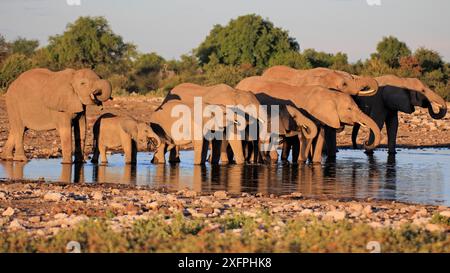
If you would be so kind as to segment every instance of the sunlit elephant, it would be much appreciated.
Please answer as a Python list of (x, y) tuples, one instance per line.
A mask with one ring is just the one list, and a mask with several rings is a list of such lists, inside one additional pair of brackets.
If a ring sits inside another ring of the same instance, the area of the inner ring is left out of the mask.
[(107, 159), (106, 154), (107, 148), (113, 148), (122, 147), (125, 155), (125, 164), (136, 163), (137, 150), (145, 150), (150, 142), (157, 148), (160, 144), (160, 139), (151, 128), (149, 125), (143, 122), (139, 122), (130, 116), (118, 116), (111, 113), (106, 113), (98, 117), (93, 126), (93, 156), (91, 160), (92, 163), (98, 163), (98, 159), (100, 155), (102, 165), (103, 164), (107, 164)]
[[(165, 163), (165, 153), (177, 146), (183, 146), (192, 144), (194, 151), (194, 164), (204, 164), (206, 160), (208, 148), (208, 142), (216, 136), (222, 137), (224, 129), (230, 121), (232, 123), (236, 122), (235, 117), (226, 115), (226, 111), (225, 106), (206, 104), (196, 105), (196, 107), (201, 107), (201, 109), (194, 110), (194, 105), (182, 102), (178, 100), (170, 100), (161, 105), (156, 111), (151, 114), (150, 120), (150, 124), (153, 130), (160, 138), (161, 144), (155, 153), (151, 163)], [(207, 106), (215, 113), (208, 116), (204, 115)], [(220, 152), (220, 147), (215, 147), (214, 155)], [(196, 113), (201, 116), (195, 117)]]
[[(403, 78), (391, 75), (385, 76), (377, 77), (376, 79), (380, 86), (377, 95), (370, 97), (355, 97), (354, 99), (363, 112), (370, 116), (377, 124), (381, 131), (385, 123), (386, 125), (388, 141), (388, 154), (395, 154), (396, 140), (398, 125), (398, 111), (410, 114), (415, 111), (415, 106), (427, 108), (431, 117), (435, 119), (440, 119), (446, 116), (447, 110), (447, 106), (445, 100), (438, 95), (418, 79), (412, 78)], [(354, 126), (352, 134), (352, 142), (354, 147), (357, 148), (356, 140), (360, 126)], [(366, 153), (372, 153), (374, 149), (368, 149)], [(437, 113), (433, 110), (433, 106), (438, 109)]]
[[(263, 77), (271, 80), (283, 82), (294, 86), (313, 85), (319, 85), (327, 88), (331, 90), (340, 92), (356, 96), (371, 96), (377, 93), (378, 87), (377, 81), (373, 77), (358, 76), (342, 71), (325, 68), (317, 68), (305, 70), (299, 70), (284, 66), (275, 66), (270, 68), (269, 68), (263, 73)], [(324, 132), (328, 158), (334, 158), (336, 155), (336, 135), (337, 131), (327, 126), (324, 126)], [(289, 143), (298, 141), (298, 139), (294, 137), (288, 137), (283, 145), (283, 154), (288, 156), (290, 151), (289, 147)]]
[[(172, 89), (166, 97), (161, 105), (163, 106), (166, 102), (176, 100), (189, 104), (194, 104), (194, 97), (201, 97), (203, 103), (209, 104), (220, 105), (231, 107), (242, 106), (244, 109), (233, 109), (239, 114), (244, 117), (247, 113), (246, 125), (234, 126), (233, 130), (236, 130), (234, 134), (227, 133), (235, 138), (229, 141), (224, 137), (221, 143), (222, 146), (220, 154), (220, 160), (223, 162), (228, 162), (229, 160), (227, 152), (227, 148), (229, 143), (234, 154), (234, 159), (235, 163), (240, 164), (244, 163), (244, 157), (241, 138), (236, 137), (251, 124), (257, 124), (258, 120), (265, 123), (263, 116), (258, 118), (258, 112), (260, 104), (253, 93), (235, 89), (225, 84), (220, 84), (206, 87), (191, 83), (183, 83)], [(249, 106), (256, 110), (252, 112)], [(171, 158), (177, 161), (172, 154)], [(212, 158), (213, 161), (217, 161), (217, 158)]]
[[(327, 88), (320, 86), (293, 86), (281, 82), (268, 80), (259, 76), (245, 78), (237, 86), (237, 88), (254, 92), (256, 94), (262, 94), (283, 100), (285, 104), (294, 106), (304, 110), (318, 120), (322, 124), (338, 130), (345, 124), (349, 125), (360, 124), (367, 127), (374, 132), (374, 141), (365, 143), (368, 148), (372, 149), (379, 144), (381, 134), (379, 129), (375, 122), (361, 111), (351, 97), (345, 93), (331, 91)], [(320, 162), (324, 138), (324, 131), (320, 128), (312, 159), (313, 162)]]
[(98, 105), (111, 98), (111, 86), (109, 82), (100, 78), (95, 72), (89, 69), (82, 69), (78, 70), (68, 69), (58, 72), (37, 68), (23, 73), (11, 84), (6, 93), (6, 101), (10, 130), (8, 138), (1, 158), (8, 160), (26, 161), (23, 143), (24, 133), (26, 129), (41, 130), (57, 129), (60, 136), (63, 156), (62, 163), (72, 163), (72, 128), (74, 128), (75, 142), (75, 162), (84, 162), (84, 148), (86, 128), (86, 105)]
[(357, 76), (343, 71), (334, 70), (326, 68), (317, 68), (305, 70), (299, 70), (285, 66), (274, 66), (267, 69), (261, 76), (269, 80), (280, 81), (292, 85), (298, 86), (309, 85), (319, 85), (351, 95), (364, 96), (372, 96), (377, 92), (378, 88), (377, 81), (370, 77)]
[[(273, 106), (278, 106), (278, 136), (282, 138), (285, 141), (294, 135), (297, 140), (302, 139), (305, 146), (300, 149), (300, 142), (294, 143), (288, 143), (295, 146), (292, 159), (295, 164), (299, 160), (303, 162), (307, 160), (307, 151), (309, 151), (312, 140), (317, 135), (318, 129), (315, 123), (314, 118), (304, 111), (286, 102), (285, 100), (270, 96), (265, 93), (255, 93), (256, 96), (262, 105), (267, 105), (268, 109), (268, 131), (272, 132), (276, 129), (272, 127), (273, 116), (270, 107)], [(270, 161), (274, 162), (278, 160), (278, 156), (275, 149), (271, 149), (269, 153)], [(267, 156), (263, 156), (263, 161), (267, 160)], [(267, 153), (262, 153), (263, 155), (267, 155)]]

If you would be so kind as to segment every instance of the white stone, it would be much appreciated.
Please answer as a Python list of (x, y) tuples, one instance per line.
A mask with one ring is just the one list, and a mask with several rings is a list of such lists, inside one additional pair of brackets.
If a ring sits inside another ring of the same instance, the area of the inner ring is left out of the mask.
[(9, 207), (2, 213), (2, 216), (10, 216), (14, 215), (15, 212), (13, 208)]

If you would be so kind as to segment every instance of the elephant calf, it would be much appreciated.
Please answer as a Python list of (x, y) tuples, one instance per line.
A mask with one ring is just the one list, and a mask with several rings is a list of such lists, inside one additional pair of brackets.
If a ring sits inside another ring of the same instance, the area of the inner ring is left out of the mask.
[(105, 113), (96, 120), (93, 127), (93, 156), (91, 162), (94, 163), (98, 163), (98, 158), (100, 154), (102, 164), (107, 164), (106, 149), (109, 148), (122, 147), (125, 154), (125, 163), (128, 164), (136, 162), (137, 149), (145, 149), (150, 140), (157, 148), (161, 142), (159, 137), (154, 132), (148, 124), (141, 122), (139, 122), (132, 118), (127, 116), (119, 116), (109, 113)]

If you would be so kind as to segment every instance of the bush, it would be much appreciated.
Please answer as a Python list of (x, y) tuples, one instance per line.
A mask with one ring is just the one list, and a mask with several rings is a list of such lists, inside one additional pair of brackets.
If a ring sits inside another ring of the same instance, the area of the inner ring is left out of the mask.
[(12, 54), (5, 60), (0, 71), (0, 87), (4, 92), (8, 88), (11, 83), (21, 74), (26, 71), (32, 68), (32, 61), (23, 54)]

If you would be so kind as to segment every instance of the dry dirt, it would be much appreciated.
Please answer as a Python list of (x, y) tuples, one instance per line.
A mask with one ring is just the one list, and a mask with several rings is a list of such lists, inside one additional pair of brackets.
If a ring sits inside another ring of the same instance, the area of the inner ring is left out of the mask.
[[(413, 115), (400, 114), (399, 120), (400, 126), (397, 139), (398, 147), (405, 146), (410, 147), (427, 146), (446, 147), (450, 146), (450, 112), (444, 119), (438, 120), (434, 120), (430, 117), (425, 109), (418, 109)], [(103, 109), (99, 107), (93, 106), (88, 107), (87, 112), (88, 128), (86, 152), (92, 151), (92, 126), (98, 116), (103, 113), (110, 112), (117, 114), (127, 114), (139, 120), (145, 121), (148, 120), (151, 111), (158, 107), (162, 99), (142, 96), (131, 96), (127, 97), (117, 97), (112, 101), (105, 102)], [(60, 141), (55, 130), (51, 131), (41, 132), (30, 130), (25, 133), (25, 150), (29, 158), (61, 157), (61, 150)], [(8, 119), (6, 111), (5, 100), (4, 96), (0, 96), (0, 152), (7, 139), (8, 133)], [(338, 146), (351, 146), (351, 133), (352, 127), (347, 126), (344, 131), (338, 134)], [(367, 133), (362, 130), (358, 139), (358, 143), (362, 143)], [(384, 128), (381, 144), (386, 144), (386, 133)]]

